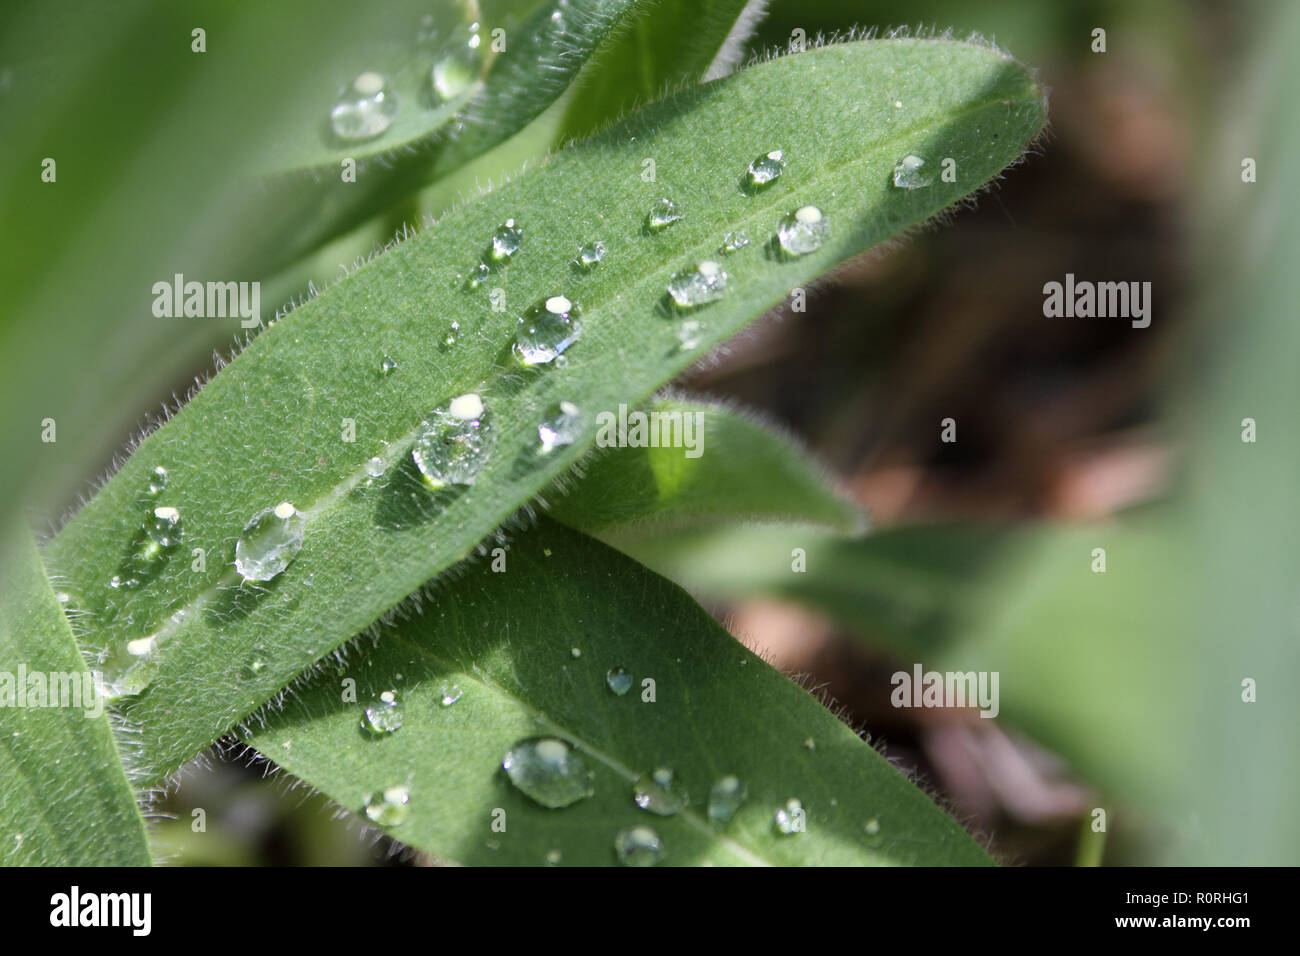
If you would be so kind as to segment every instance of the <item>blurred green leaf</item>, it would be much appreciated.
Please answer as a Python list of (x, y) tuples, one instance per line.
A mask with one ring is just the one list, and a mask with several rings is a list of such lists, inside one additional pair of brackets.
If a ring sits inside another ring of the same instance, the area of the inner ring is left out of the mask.
[[(982, 864), (991, 862), (968, 835), (875, 751), (808, 694), (738, 644), (679, 589), (589, 539), (547, 521), (512, 544), (504, 574), (483, 565), (431, 596), (425, 611), (383, 631), (375, 645), (325, 669), (245, 737), (249, 744), (353, 811), (361, 812), (369, 795), (396, 785), (409, 787), (408, 819), (386, 831), (445, 860), (474, 864), (540, 864), (613, 865), (615, 835), (628, 826), (651, 825), (662, 839), (664, 863), (738, 865)], [(545, 809), (513, 787), (500, 767), (503, 755), (520, 740), (540, 736), (561, 737), (580, 751), (593, 775), (593, 795), (562, 809)], [(640, 774), (668, 766), (689, 795), (689, 807), (673, 816), (655, 816), (635, 806), (632, 791)], [(741, 777), (749, 797), (725, 829), (711, 827), (705, 810), (712, 784), (727, 773)], [(402, 708), (402, 727), (383, 739), (370, 739), (359, 723), (366, 700), (393, 689)], [(795, 797), (806, 814), (806, 833), (784, 836), (774, 831), (773, 814)], [(634, 683), (622, 697), (607, 687), (607, 671), (624, 667)], [(359, 702), (343, 703), (341, 681), (354, 676)], [(504, 809), (504, 831), (493, 830), (495, 808)], [(653, 680), (654, 702), (642, 699), (646, 680)]]

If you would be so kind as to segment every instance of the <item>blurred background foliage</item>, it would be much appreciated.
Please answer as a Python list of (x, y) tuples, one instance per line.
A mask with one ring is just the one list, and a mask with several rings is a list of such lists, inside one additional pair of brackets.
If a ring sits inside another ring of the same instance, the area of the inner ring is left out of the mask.
[[(1039, 69), (1052, 94), (1050, 136), (979, 205), (893, 248), (845, 265), (812, 293), (806, 314), (775, 313), (677, 384), (756, 409), (802, 438), (873, 515), (878, 532), (858, 540), (792, 527), (717, 529), (616, 542), (692, 589), (739, 637), (829, 692), (901, 768), (913, 773), (1009, 863), (1297, 863), (1300, 706), (1284, 676), (1297, 670), (1296, 432), (1298, 331), (1289, 279), (1300, 252), (1300, 194), (1287, 161), (1298, 154), (1300, 4), (1198, 0), (772, 0), (744, 56), (860, 26), (979, 33)], [(237, 321), (154, 318), (151, 285), (174, 275), (262, 281), (264, 315), (382, 245), (402, 223), (433, 215), (605, 121), (598, 72), (513, 137), (431, 186), (439, 144), (384, 158), (362, 193), (339, 188), (336, 174), (260, 176), (284, 139), (378, 52), (402, 44), (431, 2), (222, 4), (52, 2), (6, 4), (0, 14), (0, 357), (0, 500), (22, 504), (36, 528), (51, 529), (144, 424), (206, 374), (239, 334)], [(214, 754), (189, 768), (159, 809), (157, 846), (181, 864), (426, 862), (335, 816), (322, 799), (288, 794), (243, 757)], [(892, 709), (889, 674), (912, 666), (1001, 672), (1002, 714), (994, 721), (963, 712)], [(1155, 318), (1145, 330), (1121, 320), (1043, 318), (1042, 286), (1070, 272), (1081, 278), (1152, 282)], [(484, 23), (524, 24), (541, 3), (482, 2)], [(690, 73), (665, 53), (633, 102)], [(681, 34), (716, 5), (670, 3)], [(209, 51), (196, 60), (188, 41), (192, 27), (205, 27)], [(58, 158), (58, 187), (39, 182), (43, 157)], [(1110, 814), (1104, 841), (1087, 830), (1096, 807)], [(58, 420), (57, 444), (37, 441), (42, 418)], [(808, 573), (790, 574), (791, 548), (808, 551)], [(1259, 183), (1241, 182), (1242, 158), (1258, 160)], [(958, 442), (940, 442), (940, 420), (957, 419)], [(1241, 702), (1242, 679), (1258, 681), (1258, 703)], [(1259, 442), (1241, 442), (1244, 417), (1256, 419)], [(1095, 547), (1107, 549), (1107, 573), (1090, 571)], [(1095, 27), (1107, 30), (1107, 53), (1090, 50)], [(195, 807), (206, 809), (206, 833), (191, 828)]]

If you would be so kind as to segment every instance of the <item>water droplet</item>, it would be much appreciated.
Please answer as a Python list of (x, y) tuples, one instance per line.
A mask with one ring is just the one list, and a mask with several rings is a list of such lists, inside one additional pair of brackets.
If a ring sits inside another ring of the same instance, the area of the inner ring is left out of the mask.
[(389, 128), (398, 111), (398, 100), (385, 77), (377, 72), (368, 71), (360, 74), (342, 95), (330, 114), (331, 127), (336, 136), (346, 141), (363, 141), (379, 136)]
[(864, 826), (865, 832), (870, 836), (876, 836), (880, 834), (881, 828), (878, 818), (872, 817), (874, 818), (869, 819)]
[(678, 309), (692, 309), (719, 300), (725, 295), (729, 276), (715, 260), (702, 260), (692, 269), (679, 272), (673, 275), (667, 286), (667, 292)]
[(161, 465), (150, 471), (145, 480), (137, 497), (137, 505), (146, 508), (150, 508), (166, 487), (168, 479), (168, 472)]
[(410, 790), (406, 785), (396, 785), (386, 788), (381, 792), (368, 795), (364, 811), (367, 818), (380, 826), (389, 827), (400, 825), (409, 817)]
[(745, 181), (748, 191), (756, 191), (767, 188), (781, 176), (785, 167), (782, 150), (774, 150), (758, 157), (750, 163), (747, 169)]
[(365, 465), (365, 469), (366, 475), (370, 478), (378, 478), (384, 475), (386, 466), (384, 460), (380, 457), (376, 456), (368, 459)]
[(151, 684), (159, 669), (155, 656), (157, 641), (151, 636), (131, 640), (121, 641), (101, 653), (95, 669), (98, 673), (97, 689), (99, 694), (109, 700), (139, 695)]
[(566, 401), (560, 401), (549, 416), (538, 427), (538, 435), (540, 444), (539, 454), (548, 454), (556, 448), (573, 444), (576, 440), (580, 431), (581, 421), (581, 412), (576, 404)]
[(158, 507), (149, 510), (142, 525), (132, 538), (125, 558), (118, 574), (109, 581), (112, 588), (132, 589), (138, 587), (149, 577), (158, 572), (181, 542), (183, 535), (183, 526), (179, 510), (173, 507)]
[(386, 353), (382, 358), (379, 369), (382, 376), (388, 376), (397, 369), (398, 363)]
[(626, 668), (619, 666), (607, 671), (606, 682), (610, 690), (617, 696), (623, 696), (629, 691), (633, 683), (633, 678)]
[(449, 48), (442, 53), (433, 65), (431, 72), (431, 82), (436, 98), (445, 103), (457, 98), (465, 92), (474, 81), (481, 66), (482, 52), (480, 25), (476, 22), (468, 25), (469, 35), (466, 39), (458, 35)]
[(487, 257), (493, 263), (503, 263), (509, 260), (519, 249), (522, 243), (523, 233), (513, 219), (508, 219), (495, 230), (491, 237)]
[(921, 171), (925, 164), (925, 160), (917, 156), (909, 154), (898, 161), (893, 172), (893, 183), (895, 187), (910, 190), (928, 186), (931, 181), (929, 176)]
[(236, 544), (235, 555), (235, 567), (245, 581), (268, 581), (274, 579), (287, 568), (302, 547), (306, 519), (291, 503), (286, 501), (257, 513), (244, 527)]
[(463, 695), (463, 691), (459, 685), (452, 683), (448, 684), (443, 684), (440, 690), (439, 704), (443, 707), (450, 707), (460, 700)]
[(381, 737), (395, 733), (403, 725), (403, 707), (394, 690), (386, 690), (381, 693), (365, 707), (361, 723), (362, 728), (374, 736)]
[(581, 308), (563, 295), (555, 295), (529, 309), (519, 320), (513, 351), (520, 364), (528, 367), (550, 363), (580, 338), (582, 333), (582, 325), (579, 319)]
[(547, 864), (551, 866), (555, 866), (560, 864), (562, 860), (562, 855), (560, 851), (556, 849), (552, 849), (547, 851), (545, 858)]
[(487, 282), (491, 275), (491, 269), (486, 263), (480, 262), (471, 271), (465, 282), (465, 288), (470, 290), (477, 289)]
[(746, 233), (742, 231), (725, 233), (719, 251), (722, 255), (727, 255), (737, 251), (749, 245), (750, 240)]
[(606, 252), (606, 245), (602, 242), (598, 241), (581, 247), (574, 261), (574, 265), (584, 272), (590, 272), (602, 261)]
[(581, 754), (566, 741), (553, 737), (528, 738), (517, 743), (504, 756), (502, 766), (516, 788), (541, 805), (550, 808), (565, 807), (594, 794), (593, 776)]
[(615, 853), (619, 863), (626, 866), (654, 866), (662, 856), (662, 842), (657, 832), (649, 826), (637, 825), (618, 832), (614, 842)]
[(494, 436), (485, 405), (478, 394), (469, 393), (452, 400), (446, 408), (434, 410), (421, 425), (412, 448), (412, 458), (430, 489), (439, 490), (451, 485), (471, 486), (490, 457)]
[(448, 327), (447, 331), (444, 335), (441, 345), (444, 348), (450, 348), (457, 343), (460, 329), (460, 325), (458, 321), (453, 320)]
[(790, 256), (798, 256), (810, 253), (820, 248), (830, 236), (830, 220), (817, 206), (805, 205), (784, 217), (778, 225), (777, 237), (781, 250)]
[(645, 225), (646, 229), (652, 232), (658, 232), (681, 220), (683, 216), (678, 206), (668, 198), (661, 198), (654, 203), (647, 214)]
[(699, 347), (706, 331), (705, 326), (697, 320), (685, 320), (678, 325), (675, 332), (678, 343), (678, 350), (682, 352), (691, 351)]
[(773, 819), (774, 827), (780, 835), (791, 835), (805, 831), (805, 814), (800, 800), (792, 798), (787, 801), (785, 806), (777, 810)]
[(661, 767), (648, 774), (643, 774), (635, 784), (633, 794), (634, 802), (642, 809), (661, 816), (670, 816), (679, 812), (688, 804), (688, 795), (676, 780), (675, 773), (671, 769)]
[(807, 750), (812, 751), (816, 749), (816, 745), (813, 738), (807, 738), (803, 743), (803, 747)]
[(741, 780), (733, 775), (727, 775), (718, 779), (711, 789), (707, 809), (708, 820), (717, 828), (722, 828), (729, 822), (747, 798), (746, 788)]

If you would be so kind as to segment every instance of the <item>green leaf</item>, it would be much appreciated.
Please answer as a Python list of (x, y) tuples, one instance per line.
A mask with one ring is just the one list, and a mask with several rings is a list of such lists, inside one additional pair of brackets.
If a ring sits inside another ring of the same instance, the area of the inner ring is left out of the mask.
[[(850, 532), (864, 530), (867, 519), (859, 506), (829, 484), (827, 472), (811, 460), (807, 451), (796, 446), (790, 437), (779, 434), (737, 410), (721, 405), (670, 398), (657, 400), (644, 409), (648, 422), (656, 422), (655, 437), (664, 427), (690, 441), (690, 447), (608, 447), (581, 464), (581, 477), (561, 481), (573, 489), (553, 502), (552, 516), (572, 527), (594, 534), (615, 534), (622, 528), (634, 533), (727, 521), (802, 521)], [(616, 415), (610, 414), (610, 436), (616, 435)]]
[(24, 529), (11, 529), (0, 552), (0, 592), (5, 598), (0, 604), (0, 865), (108, 866), (147, 865), (151, 862), (143, 824), (108, 721), (63, 612), (42, 567), (34, 542)]
[[(409, 819), (388, 831), (396, 838), (450, 861), (473, 864), (541, 864), (556, 850), (566, 865), (614, 864), (613, 838), (622, 828), (648, 823), (664, 842), (664, 862), (674, 864), (975, 864), (991, 862), (963, 830), (822, 704), (740, 645), (679, 589), (596, 542), (547, 521), (512, 544), (504, 574), (484, 563), (432, 597), (424, 613), (403, 621), (336, 667), (328, 666), (245, 738), (250, 745), (353, 811), (361, 811), (368, 794), (397, 784), (409, 787)], [(594, 774), (594, 795), (563, 809), (544, 809), (512, 786), (501, 769), (501, 758), (518, 740), (541, 735), (561, 737), (580, 749)], [(668, 766), (691, 797), (687, 811), (657, 817), (635, 806), (631, 792), (639, 774)], [(706, 806), (712, 783), (727, 773), (741, 777), (749, 797), (727, 828), (715, 831), (707, 821)], [(393, 688), (403, 706), (403, 727), (385, 738), (371, 739), (359, 724), (365, 702)], [(798, 798), (807, 816), (806, 833), (777, 836), (772, 815), (791, 798)], [(633, 677), (633, 689), (619, 697), (606, 686), (606, 671), (623, 666)], [(355, 678), (358, 703), (342, 701), (342, 680)], [(505, 810), (505, 832), (492, 831), (494, 809)], [(643, 700), (644, 680), (654, 680), (654, 703)], [(457, 687), (462, 696), (449, 707), (440, 701)]]
[(741, 44), (760, 16), (764, 5), (738, 0), (658, 0), (642, 5), (630, 23), (593, 57), (565, 107), (563, 132), (565, 137), (582, 138), (635, 107), (663, 96), (665, 90), (674, 90), (702, 80), (716, 61), (717, 67), (710, 79), (725, 74), (724, 66), (735, 66)]
[[(758, 66), (664, 101), (467, 206), (351, 274), (262, 334), (167, 424), (160, 428), (51, 543), (48, 558), (72, 583), (98, 643), (115, 650), (134, 639), (155, 638), (150, 687), (126, 708), (142, 735), (145, 765), (164, 775), (262, 703), (303, 669), (366, 627), (420, 585), (464, 557), (570, 467), (593, 441), (597, 413), (641, 402), (696, 358), (678, 349), (677, 319), (666, 314), (664, 289), (671, 274), (714, 252), (725, 230), (748, 230), (756, 242), (727, 260), (729, 294), (699, 312), (702, 350), (711, 347), (835, 264), (933, 215), (980, 187), (1017, 156), (1044, 123), (1044, 104), (1038, 84), (1016, 63), (987, 47), (943, 41), (874, 41), (826, 47)], [(409, 455), (418, 427), (430, 409), (471, 390), (484, 395), (496, 434), (495, 449), (473, 486), (436, 497), (419, 487)], [(305, 545), (292, 566), (267, 586), (243, 586), (231, 566), (236, 538), (252, 514), (289, 500), (305, 514)], [(518, 312), (559, 291), (584, 307), (585, 336), (569, 350), (567, 368), (522, 372), (508, 354)], [(152, 469), (160, 465), (172, 475), (160, 505), (181, 509), (185, 538), (179, 552), (141, 589), (111, 587), (144, 517), (137, 498)], [(464, 292), (458, 276), (478, 261), (495, 227), (513, 217), (527, 237), (513, 262), (492, 274), (511, 309), (494, 313), (486, 289)], [(804, 203), (818, 203), (832, 222), (832, 235), (822, 248), (793, 261), (765, 253), (765, 242), (782, 216)], [(575, 402), (588, 418), (576, 443), (538, 460), (537, 425), (560, 400)], [(893, 165), (908, 153), (955, 160), (959, 180), (907, 191), (892, 186)], [(768, 192), (748, 196), (737, 183), (755, 154), (780, 147), (791, 166)], [(673, 196), (686, 218), (659, 235), (643, 234), (645, 212), (659, 196)], [(579, 245), (604, 240), (610, 252), (592, 274), (580, 276), (570, 263)], [(368, 484), (366, 463), (374, 455), (388, 462), (384, 479)], [(659, 159), (656, 184), (640, 179), (647, 152)], [(441, 345), (452, 319), (461, 323), (456, 346)], [(809, 126), (805, 104), (816, 98), (822, 120)], [(400, 365), (389, 377), (378, 373), (385, 352)], [(356, 441), (345, 441), (346, 418), (356, 423)]]

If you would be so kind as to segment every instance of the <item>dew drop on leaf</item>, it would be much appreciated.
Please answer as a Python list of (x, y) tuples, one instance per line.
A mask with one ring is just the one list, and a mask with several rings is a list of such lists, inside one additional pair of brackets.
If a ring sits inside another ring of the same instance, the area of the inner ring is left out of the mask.
[(674, 274), (667, 285), (667, 292), (678, 309), (692, 309), (721, 299), (726, 293), (729, 276), (717, 261), (705, 259), (699, 262), (694, 268)]
[(893, 185), (898, 188), (910, 190), (924, 187), (929, 185), (931, 181), (930, 177), (921, 170), (925, 165), (925, 160), (915, 155), (909, 154), (898, 161), (893, 172)]
[(304, 536), (305, 518), (291, 503), (286, 501), (257, 513), (244, 527), (236, 544), (235, 555), (235, 568), (246, 581), (269, 581), (281, 574), (293, 560), (301, 548)]
[(688, 795), (676, 779), (675, 772), (668, 768), (661, 767), (648, 774), (643, 774), (634, 785), (633, 798), (639, 808), (661, 816), (670, 816), (679, 812), (687, 805)]
[(782, 174), (785, 168), (782, 150), (773, 150), (758, 157), (751, 162), (747, 168), (745, 180), (746, 186), (749, 191), (758, 191), (766, 188), (776, 181)]
[(627, 866), (654, 866), (662, 856), (663, 849), (662, 842), (657, 832), (649, 826), (638, 825), (620, 831), (615, 838), (614, 847), (618, 863)]
[(443, 707), (450, 707), (460, 700), (463, 695), (461, 687), (457, 684), (452, 683), (442, 684), (440, 691), (439, 704)]
[(551, 736), (520, 740), (504, 755), (502, 766), (514, 786), (537, 803), (548, 808), (562, 808), (594, 795), (593, 776), (581, 754), (566, 741)]
[(668, 198), (661, 198), (654, 203), (647, 214), (645, 224), (646, 229), (652, 232), (659, 232), (681, 220), (683, 216), (678, 206)]
[(395, 785), (367, 796), (364, 811), (367, 818), (380, 826), (389, 827), (400, 825), (409, 817), (410, 792), (406, 785)]
[(704, 324), (696, 320), (690, 319), (682, 322), (676, 327), (675, 334), (678, 342), (677, 350), (681, 352), (692, 351), (699, 347), (706, 331)]
[(469, 275), (465, 281), (465, 289), (470, 290), (477, 289), (487, 282), (491, 275), (491, 269), (486, 263), (480, 262), (471, 270)]
[(367, 477), (372, 479), (382, 477), (385, 472), (385, 461), (380, 457), (376, 456), (367, 460), (365, 466), (365, 470)]
[(590, 272), (603, 260), (607, 249), (603, 242), (597, 241), (581, 247), (573, 262), (581, 271)]
[(382, 358), (380, 363), (379, 370), (381, 375), (385, 376), (389, 375), (397, 369), (398, 365), (396, 361), (386, 353)]
[(560, 401), (546, 418), (538, 425), (539, 453), (545, 455), (559, 447), (571, 445), (578, 438), (581, 422), (581, 414), (577, 405), (568, 401)]
[(563, 295), (552, 295), (543, 302), (533, 306), (519, 319), (513, 352), (520, 364), (529, 367), (551, 363), (582, 336), (582, 325), (579, 318), (581, 311), (579, 306)]
[(817, 206), (805, 205), (784, 217), (778, 225), (777, 234), (778, 243), (782, 251), (791, 256), (805, 255), (819, 249), (828, 240), (830, 233), (830, 220)]
[(487, 253), (488, 260), (495, 263), (502, 263), (507, 261), (516, 254), (521, 246), (523, 234), (513, 218), (505, 221), (492, 233)]
[(718, 779), (711, 789), (707, 809), (708, 820), (717, 828), (724, 827), (732, 818), (746, 799), (747, 793), (743, 783), (736, 775), (727, 775)]
[(632, 677), (625, 667), (620, 666), (608, 670), (606, 676), (606, 683), (609, 689), (617, 696), (623, 696), (631, 689), (633, 681)]
[(780, 835), (792, 835), (803, 832), (805, 816), (801, 801), (795, 798), (790, 798), (784, 806), (777, 810), (773, 818), (774, 827)]
[(728, 255), (750, 245), (750, 239), (744, 231), (726, 232), (719, 248), (719, 252), (724, 255)]
[(479, 24), (475, 22), (468, 25), (469, 37), (462, 37), (458, 31), (453, 40), (438, 56), (431, 70), (431, 84), (437, 100), (447, 102), (457, 98), (469, 88), (481, 66), (483, 50)]
[(361, 724), (362, 728), (375, 737), (391, 735), (401, 728), (403, 721), (403, 706), (394, 690), (384, 690), (364, 708)]
[(474, 484), (478, 474), (489, 460), (494, 442), (494, 435), (485, 404), (478, 394), (469, 393), (452, 400), (445, 408), (434, 409), (420, 426), (411, 452), (413, 460), (428, 487), (435, 491), (452, 485), (467, 486)]
[(388, 79), (378, 72), (368, 71), (360, 74), (342, 95), (330, 113), (330, 121), (334, 134), (341, 139), (351, 142), (368, 140), (383, 134), (392, 123), (398, 112), (398, 99), (390, 87)]

